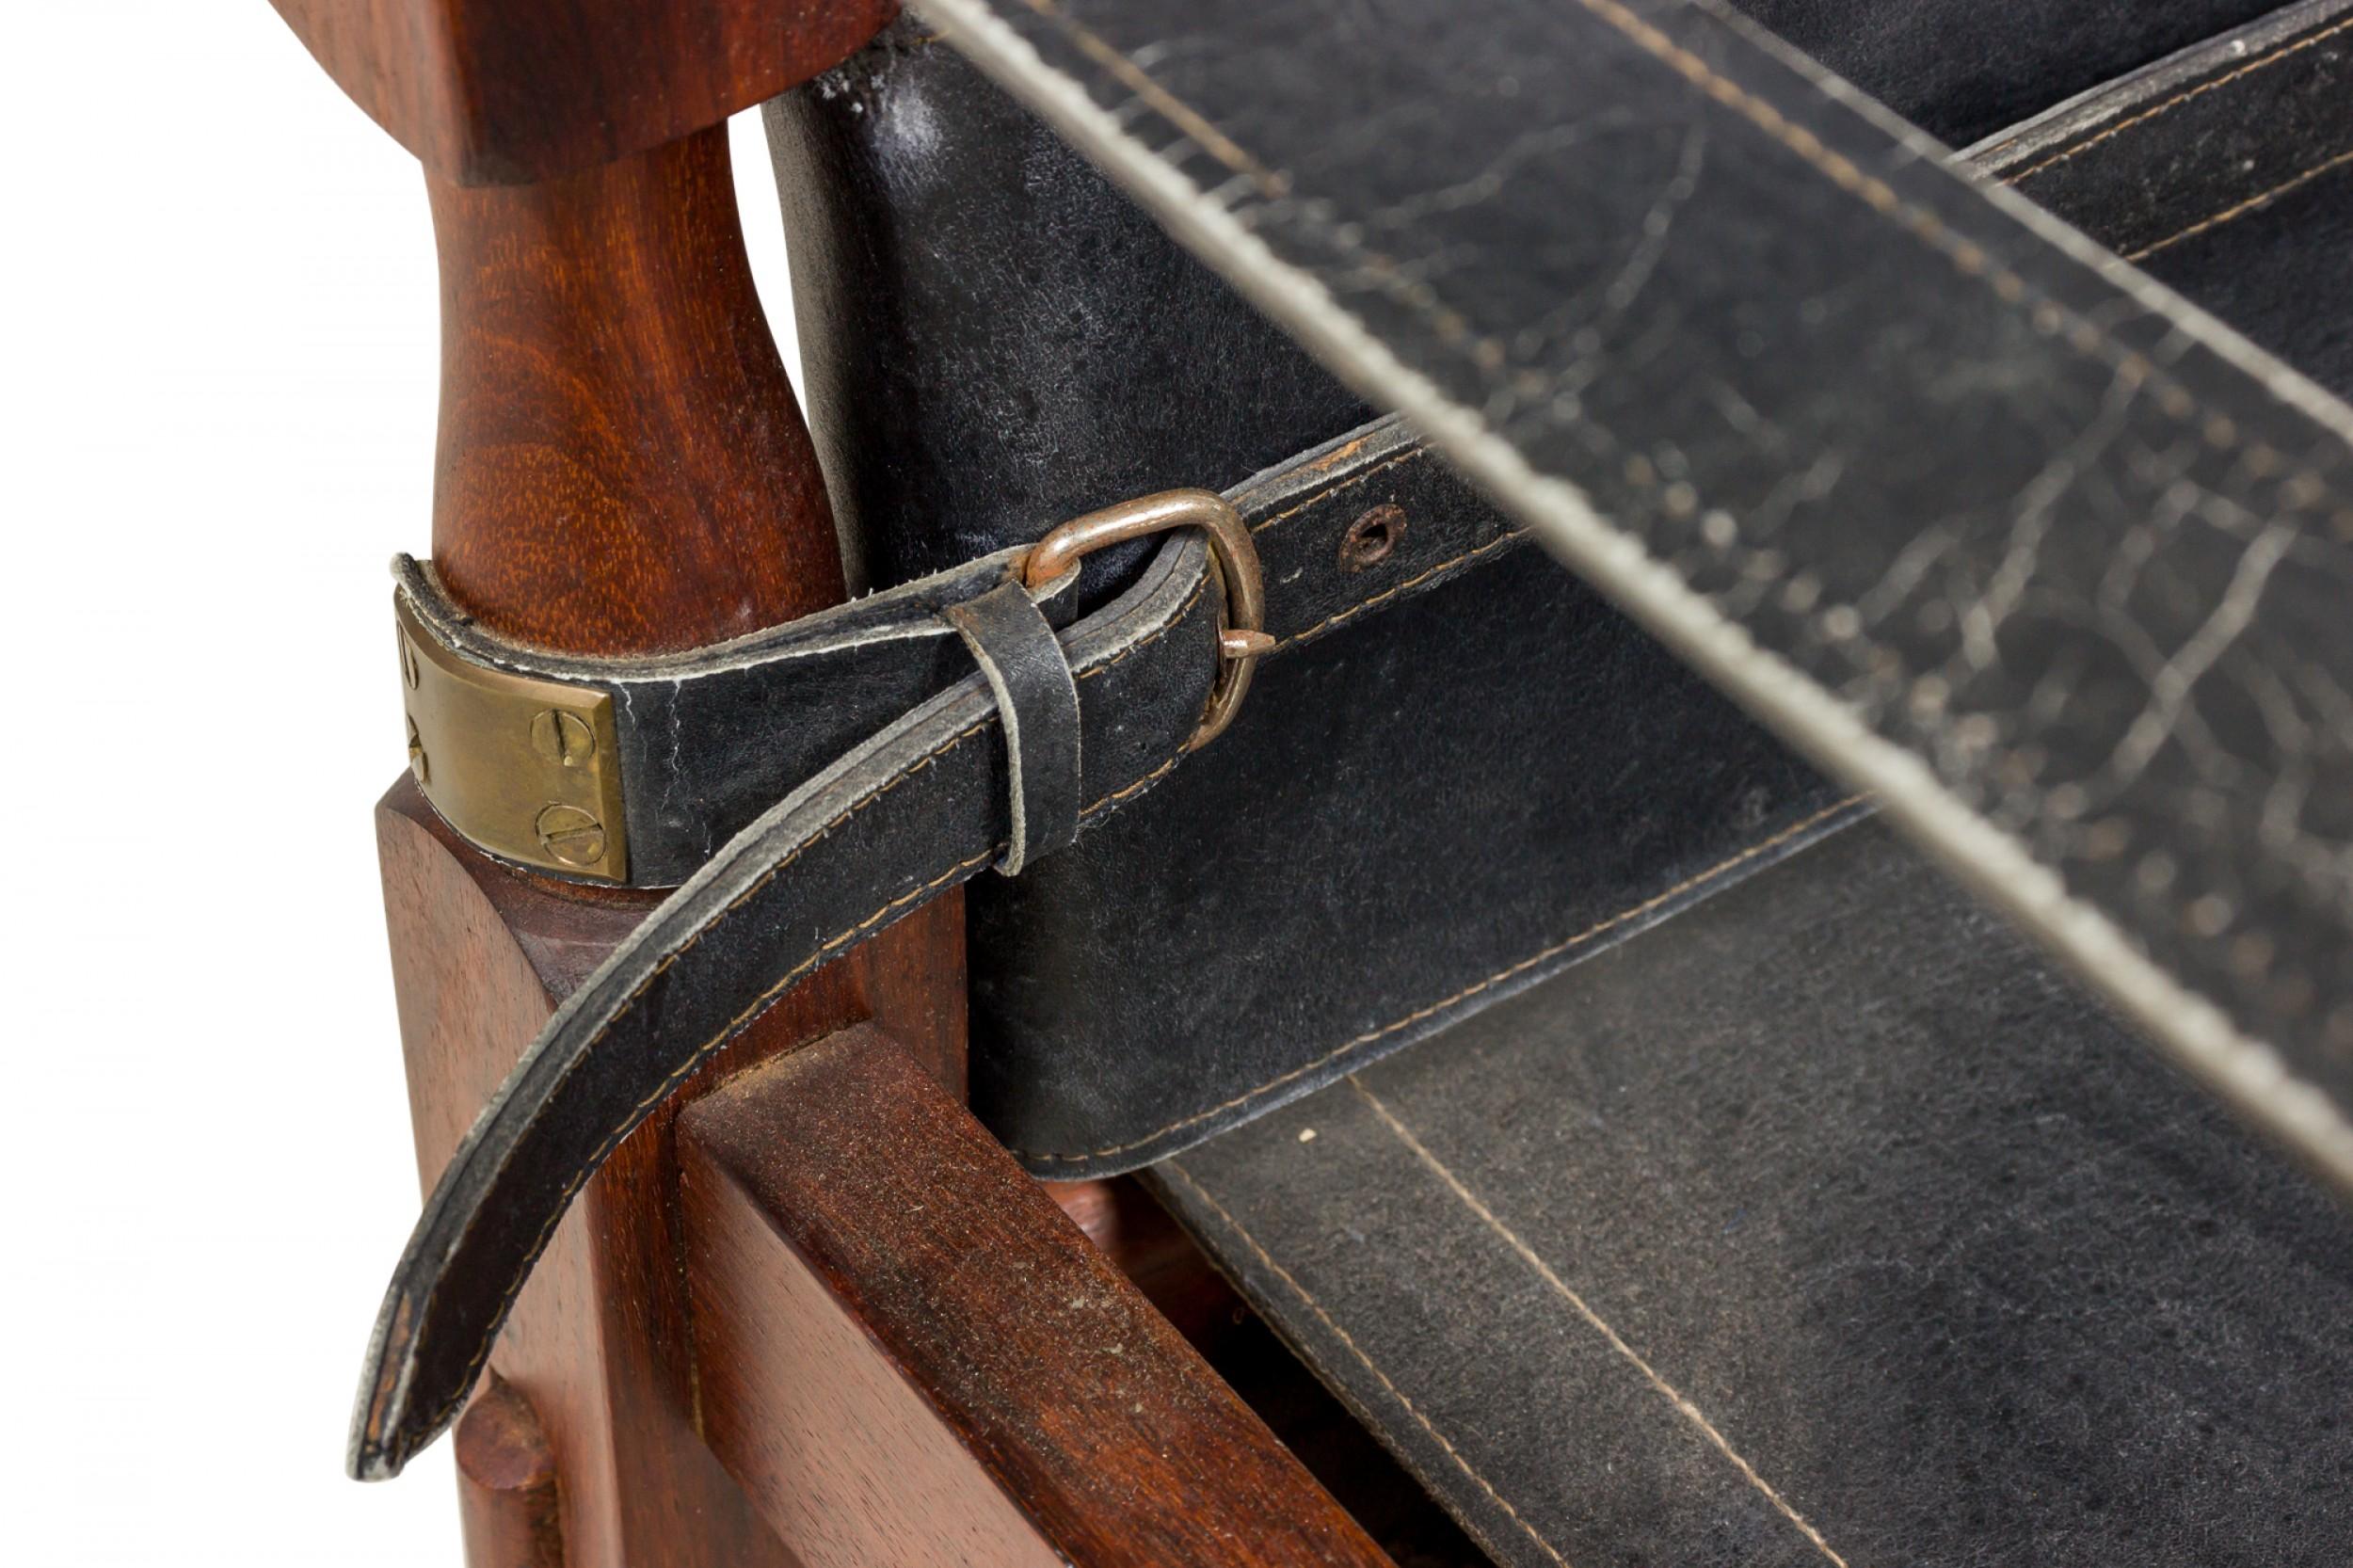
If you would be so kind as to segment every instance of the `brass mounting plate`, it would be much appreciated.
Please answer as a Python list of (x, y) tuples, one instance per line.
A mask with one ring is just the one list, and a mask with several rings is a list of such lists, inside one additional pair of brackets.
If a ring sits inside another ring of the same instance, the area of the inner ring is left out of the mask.
[(425, 632), (401, 596), (394, 596), (411, 768), (432, 807), (466, 839), (502, 857), (578, 878), (618, 882), (626, 876), (627, 850), (613, 697), (597, 689), (520, 676), (461, 660)]

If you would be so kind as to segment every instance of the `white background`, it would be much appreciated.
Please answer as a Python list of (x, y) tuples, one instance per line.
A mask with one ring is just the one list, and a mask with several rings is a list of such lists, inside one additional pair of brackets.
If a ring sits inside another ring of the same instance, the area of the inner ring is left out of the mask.
[[(419, 1206), (372, 847), (371, 805), (404, 765), (386, 561), (427, 547), (438, 373), (437, 282), (423, 183), (415, 162), (339, 93), (263, 0), (112, 0), (10, 7), (0, 104), (6, 149), (4, 584), (0, 611), (0, 840), (8, 872), (0, 1051), (12, 1113), (0, 1136), (7, 1224), (0, 1276), (0, 1562), (454, 1565), (460, 1560), (446, 1440), (393, 1482), (361, 1487), (340, 1473), (349, 1402), (378, 1297)], [(755, 115), (733, 126), (746, 231), (774, 321), (785, 334), (780, 232)]]

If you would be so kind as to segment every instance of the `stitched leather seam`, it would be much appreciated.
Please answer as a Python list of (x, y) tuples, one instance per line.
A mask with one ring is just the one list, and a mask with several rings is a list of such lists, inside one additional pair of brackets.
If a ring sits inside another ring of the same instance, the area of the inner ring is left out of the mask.
[[(2332, 492), (2316, 469), (2289, 470), (2284, 456), (2262, 440), (2243, 440), (2234, 422), (2221, 415), (2205, 416), (2194, 394), (2160, 372), (2145, 355), (2115, 347), (2096, 325), (2046, 297), (2039, 297), (2022, 275), (1993, 260), (1979, 245), (1956, 235), (1933, 214), (1910, 202), (1798, 125), (1612, 0), (1576, 0), (1578, 4), (1803, 158), (1836, 184), (1940, 253), (1963, 276), (1982, 278), (2000, 300), (2019, 310), (2038, 335), (2065, 342), (2080, 355), (2107, 365), (2127, 387), (2153, 386), (2157, 408), (2219, 452), (2239, 451), (2251, 472), (2279, 478), (2282, 511), (2317, 510), (2330, 504), (2334, 524), (2353, 536), (2353, 507)], [(1470, 361), (1492, 387), (1497, 385), (1505, 349), (1495, 339), (1475, 340), (1460, 314), (1404, 287), (1393, 259), (1329, 232), (1331, 246), (1362, 258), (1392, 299), (1426, 320), (1442, 344)], [(1144, 83), (1146, 102), (1168, 101), (1190, 117), (1180, 127), (1203, 118), (1048, 0), (1021, 0), (1028, 8), (1055, 24), (1123, 83)], [(1906, 669), (1897, 651), (1853, 628), (1851, 606), (1827, 605), (1812, 616), (1817, 630), (1837, 641), (1857, 641)], [(1252, 179), (1272, 201), (1287, 195), (1286, 182), (1242, 152), (1238, 160), (1220, 157), (1226, 167)], [(1652, 491), (1660, 482), (1656, 465), (1642, 457), (1626, 466), (1629, 484)], [(1955, 744), (1956, 721), (1942, 713), (1917, 722), (1938, 743)], [(2185, 918), (2201, 891), (2184, 886), (2170, 899)], [(1304, 233), (1320, 226), (1295, 208), (1279, 216)], [(1676, 558), (1662, 556), (1644, 541), (1644, 553), (1680, 571)], [(1616, 439), (1587, 415), (1585, 422), (1606, 439)], [(1915, 693), (1924, 677), (1906, 674)], [(1456, 397), (1454, 404), (1493, 429)], [(1729, 622), (1736, 618), (1719, 605), (1715, 612)], [(2017, 748), (2004, 747), (1999, 755), (2015, 759)], [(1711, 545), (1721, 556), (1732, 547)]]
[(1318, 1058), (1267, 1080), (1218, 1105), (1171, 1122), (1134, 1140), (1088, 1151), (1070, 1153), (1013, 1148), (1011, 1152), (1023, 1159), (1070, 1163), (1112, 1157), (1139, 1149), (1160, 1139), (1242, 1107), (1369, 1044), (1408, 1028), (1560, 955), (1721, 876), (1860, 804), (1865, 794), (1849, 796), (1672, 886), (1442, 999), (1353, 1037)]
[(2002, 183), (2014, 186), (2048, 168), (2066, 162), (2128, 130), (2167, 114), (2182, 104), (2239, 79), (2262, 72), (2353, 26), (2351, 17), (2237, 67), (2225, 74), (2185, 90), (2130, 117), (2074, 146), (2050, 156), (2015, 175), (2006, 177)]
[(1427, 445), (1418, 445), (1411, 450), (1392, 456), (1370, 468), (1338, 481), (1252, 526), (1251, 531), (1255, 534), (1266, 531), (1282, 521), (1312, 508), (1344, 490), (1365, 483), (1376, 476), (1401, 464), (1428, 456)]
[[(888, 902), (867, 917), (824, 942), (808, 960), (791, 969), (682, 1062), (649, 1095), (638, 1101), (562, 1189), (548, 1219), (526, 1250), (522, 1267), (496, 1304), (489, 1326), (451, 1395), (425, 1423), (428, 1430), (439, 1428), (471, 1391), (517, 1295), (579, 1190), (641, 1120), (641, 1114), (673, 1091), (697, 1066), (793, 983), (900, 908), (1002, 853), (1001, 840), (981, 854), (959, 862), (936, 877)], [(851, 817), (986, 728), (991, 720), (985, 718), (946, 741), (844, 809), (773, 867), (656, 967), (573, 1059), (548, 1092), (553, 1096), (663, 973), (769, 882)], [(1184, 603), (1163, 626), (1078, 678), (1088, 679), (1170, 633), (1187, 621), (1208, 586), (1206, 573)], [(1142, 791), (1172, 770), (1177, 759), (1170, 759), (1121, 789), (1109, 792), (1081, 810), (1082, 819)]]
[(2123, 260), (2137, 262), (2177, 244), (2220, 227), (2268, 204), (2278, 198), (2353, 160), (2353, 150), (2347, 150), (2326, 159), (2281, 183), (2193, 224), (2163, 239), (2127, 254)]
[(1376, 1096), (1353, 1074), (1345, 1080), (1399, 1139), (1467, 1208), (1561, 1297), (1689, 1422), (1732, 1463), (1747, 1481), (1810, 1541), (1836, 1568), (1849, 1568), (1844, 1560), (1811, 1524), (1731, 1446), (1719, 1429), (1689, 1398), (1673, 1385), (1578, 1294), (1449, 1169), (1434, 1156)]
[(1227, 1209), (1172, 1160), (1161, 1166), (1180, 1180), (1193, 1194), (1217, 1213), (1230, 1230), (1259, 1258), (1265, 1267), (1281, 1279), (1449, 1456), (1560, 1568), (1572, 1568), (1567, 1560), (1463, 1455), (1299, 1281), (1274, 1258)]
[[(1999, 264), (1981, 247), (1954, 233), (1941, 217), (1901, 195), (1767, 102), (1738, 86), (1616, 0), (1575, 1), (1720, 104), (1743, 117), (1849, 193), (1935, 250), (1964, 276), (1981, 278), (2005, 304), (2022, 308), (2036, 292), (2022, 275)], [(1050, 0), (1020, 0), (1027, 8), (1062, 29), (1074, 44), (1172, 120), (1228, 168), (1250, 179), (1271, 203), (1289, 197), (1289, 181), (1232, 142), (1204, 116)], [(2159, 409), (2186, 427), (2201, 410), (2193, 394), (2167, 376), (2145, 355), (2114, 344), (2096, 324), (2043, 296), (2025, 314), (2039, 336), (2065, 341), (2084, 358), (2098, 360), (2121, 376), (2160, 388)], [(1459, 313), (1398, 283), (1401, 271), (1395, 260), (1291, 209), (1280, 216), (1302, 231), (1318, 230), (1332, 247), (1365, 259), (1397, 302), (1423, 316), (1443, 341), (1464, 354), (1492, 385), (1498, 385), (1505, 347), (1492, 337), (1472, 342), (1469, 326)], [(2244, 447), (2251, 465), (2274, 473), (2286, 460), (2265, 442), (2242, 442), (2228, 420), (2207, 420), (2200, 430), (2211, 445), (2226, 450)], [(2282, 480), (2306, 479), (2327, 490), (2316, 471), (2281, 475)], [(2291, 511), (2315, 503), (2300, 498), (2290, 502)]]
[(1276, 646), (1278, 649), (1289, 648), (1378, 607), (1388, 600), (1408, 592), (1433, 578), (1474, 559), (1512, 545), (1526, 537), (1529, 530), (1518, 528), (1428, 568), (1417, 575), (1285, 638)]

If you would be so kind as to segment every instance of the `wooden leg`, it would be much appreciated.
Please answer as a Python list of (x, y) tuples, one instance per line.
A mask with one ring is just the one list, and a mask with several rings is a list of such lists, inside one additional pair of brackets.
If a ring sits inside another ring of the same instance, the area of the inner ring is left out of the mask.
[[(442, 279), (443, 380), (434, 522), (434, 562), (454, 600), (495, 630), (568, 653), (633, 654), (710, 644), (840, 600), (840, 558), (814, 455), (754, 291), (733, 201), (724, 125), (542, 184), (474, 189), (428, 176)], [(554, 1466), (565, 1561), (572, 1568), (791, 1564), (792, 1560), (699, 1440), (676, 1220), (675, 1108), (728, 1074), (860, 1018), (883, 1017), (960, 1094), (964, 1025), (960, 900), (944, 899), (792, 991), (628, 1141), (582, 1192), (519, 1300), (490, 1365), (534, 1413)], [(644, 916), (652, 895), (581, 888), (508, 870), (456, 838), (405, 780), (378, 807), (377, 829), (420, 1170), (428, 1189), (477, 1113), (556, 1006)]]

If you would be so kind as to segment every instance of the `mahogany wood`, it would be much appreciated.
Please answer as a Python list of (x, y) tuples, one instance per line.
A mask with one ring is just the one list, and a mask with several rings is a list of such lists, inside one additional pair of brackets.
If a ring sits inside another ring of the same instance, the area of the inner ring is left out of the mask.
[(1028, 1175), (880, 1029), (861, 1025), (767, 1064), (702, 1097), (679, 1117), (681, 1205), (705, 1436), (773, 1527), (810, 1568), (1077, 1562), (1090, 1568), (1152, 1565), (1387, 1564), (1387, 1559)]
[[(962, 901), (948, 896), (789, 992), (630, 1138), (582, 1192), (520, 1297), (458, 1438), (470, 1554), (477, 1568), (928, 1563), (1384, 1564), (1388, 1560), (964, 1111)], [(762, 11), (758, 0), (698, 8), (471, 0), (281, 0), (323, 59), (376, 72), (380, 117), (424, 138), (443, 279), (444, 378), (433, 554), (454, 598), (504, 634), (580, 653), (670, 650), (740, 634), (839, 600), (841, 567), (812, 450), (749, 280), (721, 128), (708, 129), (745, 76), (664, 72), (668, 45)], [(428, 1186), (540, 1025), (643, 916), (647, 895), (585, 889), (504, 868), (456, 838), (406, 778), (378, 806), (377, 825), (420, 1170)], [(655, 85), (570, 141), (555, 110), (509, 120), (501, 47), (567, 19), (577, 25), (524, 71), (550, 104), (606, 104), (566, 72), (637, 24), (610, 79)], [(846, 53), (888, 6), (769, 5)], [(546, 169), (585, 149), (606, 164), (523, 188), (468, 188), (462, 182)], [(1128, 1261), (1175, 1280), (1179, 1259), (1139, 1211)], [(671, 131), (632, 139), (682, 104)]]
[(494, 1374), (462, 1415), (454, 1434), (466, 1558), (477, 1568), (564, 1568), (555, 1460), (528, 1401)]
[(1045, 1184), (1045, 1191), (1081, 1231), (1202, 1355), (1216, 1366), (1225, 1346), (1247, 1316), (1243, 1302), (1192, 1239), (1133, 1176)]
[[(472, 190), (429, 181), (443, 277), (444, 382), (433, 552), (454, 598), (505, 633), (569, 651), (616, 653), (689, 647), (760, 628), (842, 598), (840, 558), (814, 456), (748, 276), (722, 127), (541, 187)], [(555, 1470), (559, 1528), (568, 1568), (791, 1567), (792, 1561), (699, 1439), (676, 1221), (675, 1109), (712, 1081), (858, 1018), (886, 1018), (960, 1095), (964, 1018), (960, 900), (937, 902), (790, 992), (624, 1144), (576, 1201), (519, 1301), (491, 1359), (492, 1371), (534, 1410)], [(429, 1187), (476, 1113), (550, 1015), (643, 916), (649, 895), (586, 889), (502, 867), (454, 836), (405, 779), (378, 806), (377, 828), (421, 1176)]]
[(441, 270), (443, 365), (432, 555), (452, 596), (494, 630), (574, 653), (632, 653), (685, 648), (760, 629), (841, 599), (841, 561), (813, 449), (755, 291), (736, 211), (725, 128), (715, 128), (596, 170), (532, 187), (469, 190), (428, 180)]
[[(490, 1365), (536, 1411), (559, 1474), (561, 1531), (568, 1568), (757, 1568), (792, 1563), (698, 1436), (676, 1211), (676, 1155), (672, 1126), (678, 1107), (733, 1072), (859, 1018), (884, 1016), (960, 1088), (963, 1001), (961, 904), (943, 898), (792, 990), (628, 1140), (581, 1194), (520, 1297)], [(421, 1177), (428, 1188), (473, 1117), (552, 1012), (642, 916), (643, 900), (588, 899), (492, 862), (454, 835), (404, 776), (377, 807), (379, 852)]]
[[(697, 1431), (675, 1201), (675, 1112), (701, 1091), (760, 1060), (863, 1017), (889, 1017), (935, 1065), (963, 1058), (963, 918), (956, 900), (940, 900), (794, 988), (629, 1138), (573, 1204), (500, 1336), (490, 1367), (536, 1409), (560, 1479), (560, 1515), (568, 1568), (793, 1564), (707, 1449)], [(640, 919), (643, 903), (580, 899), (491, 862), (451, 833), (405, 778), (376, 807), (376, 831), (420, 1176), (428, 1188), (474, 1116), (553, 1009)]]
[(867, 41), (897, 10), (895, 0), (272, 0), (282, 18), (344, 91), (440, 179), (467, 184), (531, 183), (616, 160), (712, 125), (831, 67)]

